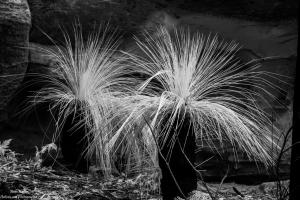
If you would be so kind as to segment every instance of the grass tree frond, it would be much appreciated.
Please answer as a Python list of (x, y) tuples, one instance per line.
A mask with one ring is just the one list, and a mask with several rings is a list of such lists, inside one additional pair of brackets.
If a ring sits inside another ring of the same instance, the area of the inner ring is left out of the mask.
[(115, 126), (111, 124), (116, 117), (116, 113), (123, 96), (127, 96), (132, 90), (133, 85), (135, 85), (136, 80), (126, 76), (128, 73), (128, 67), (126, 66), (127, 56), (119, 52), (118, 48), (120, 41), (116, 31), (107, 25), (100, 28), (98, 32), (89, 35), (85, 38), (80, 29), (74, 28), (74, 35), (64, 34), (65, 40), (64, 45), (54, 48), (41, 48), (42, 52), (55, 60), (55, 70), (50, 74), (44, 74), (41, 78), (46, 85), (42, 89), (38, 91), (34, 97), (33, 103), (36, 104), (43, 102), (49, 102), (52, 110), (56, 110), (57, 126), (58, 130), (61, 129), (66, 119), (77, 109), (82, 116), (81, 121), (78, 122), (78, 128), (83, 125), (87, 131), (86, 136), (90, 141), (87, 147), (87, 157), (92, 158), (96, 158), (97, 162), (105, 172), (109, 173), (111, 169), (111, 157), (110, 152), (106, 147), (106, 143), (109, 141)]
[[(149, 123), (159, 131), (157, 136), (160, 146), (168, 145), (171, 149), (174, 144), (165, 144), (170, 135), (171, 127), (178, 126), (177, 118), (186, 114), (190, 115), (197, 139), (208, 140), (212, 145), (215, 138), (218, 142), (230, 143), (235, 148), (239, 148), (246, 152), (249, 158), (254, 158), (266, 164), (273, 163), (269, 148), (274, 145), (272, 139), (272, 131), (276, 131), (276, 128), (272, 129), (272, 125), (269, 119), (256, 103), (256, 97), (261, 96), (261, 93), (269, 94), (264, 88), (265, 84), (273, 85), (259, 76), (265, 72), (260, 72), (258, 64), (242, 63), (235, 54), (239, 49), (238, 43), (221, 41), (217, 36), (204, 36), (198, 33), (192, 34), (188, 30), (178, 29), (171, 32), (163, 27), (158, 27), (160, 38), (154, 38), (146, 32), (143, 38), (136, 38), (137, 45), (146, 57), (131, 55), (132, 66), (136, 72), (148, 78), (139, 84), (136, 95), (132, 97), (132, 101), (125, 106), (130, 113), (121, 128), (128, 127), (142, 120), (142, 116), (147, 116), (151, 119)], [(166, 125), (161, 130), (161, 124)], [(257, 93), (253, 88), (261, 91)]]

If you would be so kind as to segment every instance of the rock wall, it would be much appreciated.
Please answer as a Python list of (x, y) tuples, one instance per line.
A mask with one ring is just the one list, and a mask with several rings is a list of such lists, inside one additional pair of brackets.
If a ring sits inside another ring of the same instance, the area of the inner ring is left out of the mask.
[[(72, 25), (77, 19), (82, 25), (84, 31), (89, 32), (95, 29), (104, 21), (108, 21), (114, 26), (119, 28), (121, 32), (131, 32), (139, 29), (140, 24), (148, 21), (148, 16), (158, 11), (165, 11), (177, 17), (183, 14), (207, 14), (215, 16), (230, 18), (243, 19), (254, 21), (268, 22), (272, 21), (275, 22), (289, 20), (297, 17), (298, 5), (298, 1), (294, 0), (228, 0), (226, 1), (212, 0), (122, 0), (28, 0), (32, 15), (32, 22), (31, 41), (51, 45), (51, 41), (46, 37), (44, 33), (56, 40), (63, 41), (61, 28), (72, 30)], [(191, 19), (191, 23), (199, 21), (197, 19)], [(226, 21), (220, 25), (227, 25)]]
[(53, 45), (53, 42), (48, 38), (52, 38), (56, 41), (64, 41), (63, 35), (63, 31), (70, 33), (72, 33), (74, 24), (80, 23), (84, 35), (96, 30), (96, 32), (101, 24), (108, 23), (113, 27), (118, 29), (122, 34), (131, 32), (137, 28), (139, 24), (146, 20), (147, 16), (155, 10), (157, 6), (153, 2), (146, 0), (133, 1), (123, 0), (100, 1), (98, 0), (53, 0), (49, 1), (35, 0), (28, 0), (32, 15), (32, 24), (33, 24), (30, 36), (31, 42), (42, 43), (42, 44)]
[(26, 71), (28, 58), (29, 31), (31, 24), (31, 18), (30, 11), (28, 5), (27, 0), (1, 0), (0, 5), (0, 98), (0, 121), (6, 120), (8, 118), (6, 108), (8, 102), (22, 80)]

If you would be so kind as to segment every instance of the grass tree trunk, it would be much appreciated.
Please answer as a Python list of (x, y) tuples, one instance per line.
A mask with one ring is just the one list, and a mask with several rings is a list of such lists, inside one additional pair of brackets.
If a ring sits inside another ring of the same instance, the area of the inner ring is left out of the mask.
[(72, 110), (67, 117), (63, 126), (62, 130), (60, 134), (60, 143), (62, 154), (65, 160), (70, 164), (70, 168), (82, 173), (88, 173), (90, 162), (85, 158), (86, 150), (88, 143), (88, 136), (87, 138), (88, 129), (84, 123), (83, 118), (84, 114), (82, 110), (80, 110), (80, 106), (77, 106), (77, 109)]
[[(297, 63), (294, 90), (294, 95), (293, 116), (293, 125), (292, 142), (293, 146), (292, 148), (291, 161), (290, 182), (290, 200), (295, 200), (299, 199), (300, 195), (300, 179), (299, 175), (300, 163), (300, 143), (299, 145), (300, 139), (300, 107), (298, 103), (300, 100), (299, 96), (300, 82), (299, 63), (299, 59), (298, 57)], [(299, 39), (298, 41), (298, 53), (299, 51)], [(298, 20), (298, 24), (299, 26), (299, 22)], [(298, 35), (299, 37), (299, 33), (298, 31)]]
[[(197, 176), (196, 172), (191, 164), (194, 164), (195, 160), (195, 151), (196, 143), (195, 136), (191, 122), (189, 117), (186, 113), (185, 117), (181, 115), (177, 117), (172, 127), (166, 144), (161, 150), (162, 155), (159, 155), (159, 165), (161, 169), (162, 174), (161, 185), (161, 193), (164, 200), (172, 199), (177, 196), (184, 198), (188, 196), (188, 194), (197, 188)], [(171, 153), (171, 155), (168, 159), (168, 154), (170, 150), (168, 143), (172, 140), (172, 136), (176, 134), (177, 135), (175, 144)], [(178, 129), (175, 128), (178, 122)], [(175, 183), (174, 177), (177, 181)], [(168, 162), (169, 168), (166, 162)]]

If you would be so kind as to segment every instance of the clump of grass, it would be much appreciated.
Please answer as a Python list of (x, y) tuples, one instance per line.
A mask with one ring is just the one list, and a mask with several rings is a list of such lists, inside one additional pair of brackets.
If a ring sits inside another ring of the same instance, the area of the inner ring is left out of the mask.
[[(39, 78), (48, 84), (34, 95), (34, 105), (44, 102), (49, 102), (51, 112), (52, 110), (56, 118), (57, 136), (58, 137), (66, 119), (76, 113), (80, 113), (80, 117), (74, 126), (74, 129), (85, 127), (88, 144), (85, 150), (89, 159), (96, 159), (97, 165), (101, 167), (105, 174), (110, 174), (112, 166), (112, 157), (106, 146), (110, 138), (115, 126), (112, 122), (116, 119), (117, 112), (120, 116), (122, 112), (117, 111), (119, 103), (124, 95), (126, 96), (135, 80), (126, 76), (128, 70), (125, 66), (126, 56), (117, 51), (120, 39), (115, 30), (112, 30), (108, 25), (100, 28), (98, 32), (90, 34), (85, 40), (80, 28), (74, 28), (74, 41), (70, 39), (69, 34), (64, 34), (65, 42), (63, 46), (58, 46), (55, 50), (45, 48), (41, 49), (45, 54), (53, 58), (56, 62), (56, 67), (52, 74), (45, 74)], [(92, 147), (87, 150), (88, 146)]]
[[(276, 131), (272, 126), (271, 122), (265, 114), (256, 103), (256, 97), (262, 95), (251, 88), (255, 88), (262, 93), (269, 93), (263, 89), (262, 85), (271, 83), (259, 77), (261, 73), (275, 76), (258, 70), (260, 66), (249, 63), (241, 63), (235, 55), (239, 48), (238, 43), (221, 41), (217, 36), (204, 36), (199, 33), (192, 34), (187, 30), (182, 29), (170, 31), (161, 26), (157, 31), (159, 36), (155, 38), (146, 32), (143, 38), (136, 38), (136, 43), (145, 56), (129, 55), (135, 72), (147, 78), (139, 84), (135, 93), (129, 101), (124, 102), (123, 107), (130, 113), (123, 124), (109, 142), (112, 147), (126, 126), (130, 128), (137, 124), (142, 124), (143, 116), (149, 117), (151, 126), (157, 131), (155, 136), (161, 149), (167, 146), (170, 150), (169, 156), (176, 140), (177, 134), (170, 136), (174, 139), (169, 140), (171, 127), (179, 127), (180, 121), (175, 121), (176, 117), (189, 115), (199, 147), (205, 143), (215, 150), (215, 142), (231, 144), (235, 150), (239, 149), (245, 152), (249, 159), (262, 162), (267, 165), (273, 164), (273, 158), (269, 150), (275, 145), (272, 139), (272, 132)], [(140, 137), (143, 137), (149, 152), (153, 155), (152, 160), (157, 159), (154, 141), (145, 124)], [(165, 124), (162, 130), (162, 123)]]
[[(267, 85), (276, 88), (272, 83), (262, 78), (261, 74), (276, 78), (273, 74), (263, 71), (259, 71), (259, 66), (255, 62), (243, 63), (236, 55), (240, 47), (234, 42), (226, 42), (221, 40), (216, 36), (204, 36), (198, 33), (192, 34), (186, 29), (176, 29), (169, 31), (163, 27), (159, 27), (155, 35), (145, 32), (144, 38), (136, 38), (136, 42), (140, 52), (136, 54), (125, 53), (131, 58), (131, 67), (134, 72), (139, 75), (137, 90), (123, 102), (122, 108), (130, 114), (122, 120), (122, 124), (109, 142), (110, 149), (117, 144), (120, 137), (125, 138), (129, 141), (134, 141), (140, 137), (148, 156), (148, 166), (160, 167), (162, 171), (161, 188), (164, 198), (179, 195), (185, 196), (198, 185), (195, 179), (196, 173), (184, 171), (195, 169), (190, 161), (186, 162), (186, 158), (193, 161), (195, 156), (192, 152), (196, 141), (199, 148), (208, 145), (213, 150), (218, 151), (217, 145), (224, 146), (230, 143), (236, 156), (236, 150), (245, 152), (249, 159), (261, 162), (268, 166), (274, 164), (271, 149), (278, 146), (274, 143), (274, 132), (277, 132), (268, 117), (255, 101), (265, 93), (271, 98), (274, 97), (262, 86)], [(138, 134), (131, 128), (139, 125), (140, 130)], [(178, 155), (181, 152), (177, 148), (182, 148), (181, 153), (189, 155), (184, 157)], [(165, 165), (170, 166), (169, 173)], [(184, 173), (184, 177), (176, 173)], [(153, 127), (153, 132), (149, 127)], [(176, 155), (172, 155), (173, 151)], [(188, 184), (188, 188), (184, 187)]]

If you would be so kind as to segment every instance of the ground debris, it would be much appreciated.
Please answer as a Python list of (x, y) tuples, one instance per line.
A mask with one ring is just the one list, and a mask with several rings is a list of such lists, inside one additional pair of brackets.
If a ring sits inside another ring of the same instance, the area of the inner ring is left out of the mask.
[[(141, 172), (134, 176), (127, 176), (123, 174), (106, 178), (95, 176), (92, 173), (87, 175), (79, 174), (63, 168), (40, 167), (36, 164), (36, 160), (22, 160), (17, 157), (20, 155), (6, 149), (0, 158), (0, 199), (51, 199), (60, 200), (69, 199), (92, 200), (96, 199), (103, 200), (133, 200), (137, 199), (141, 200), (145, 199), (160, 200), (158, 175), (152, 172)], [(275, 182), (263, 183), (259, 185), (244, 185), (233, 183), (224, 183), (221, 185), (218, 183), (209, 183), (205, 188), (199, 181), (198, 190), (193, 192), (187, 200), (212, 200), (210, 194), (214, 195), (214, 200), (277, 200), (278, 191), (278, 186), (279, 182)], [(280, 181), (281, 188), (288, 188), (288, 181)], [(208, 193), (207, 189), (211, 190)]]
[(17, 159), (9, 163), (7, 159), (0, 158), (0, 199), (7, 198), (49, 199), (79, 199), (83, 200), (94, 199), (112, 200), (125, 199), (160, 199), (156, 188), (158, 188), (157, 183), (153, 183), (152, 176), (148, 173), (142, 173), (136, 176), (131, 177), (121, 176), (112, 177), (105, 179), (96, 179), (86, 175), (78, 174), (69, 170), (57, 169), (55, 170), (49, 167), (45, 167), (37, 168), (34, 160), (24, 161), (17, 161)]

